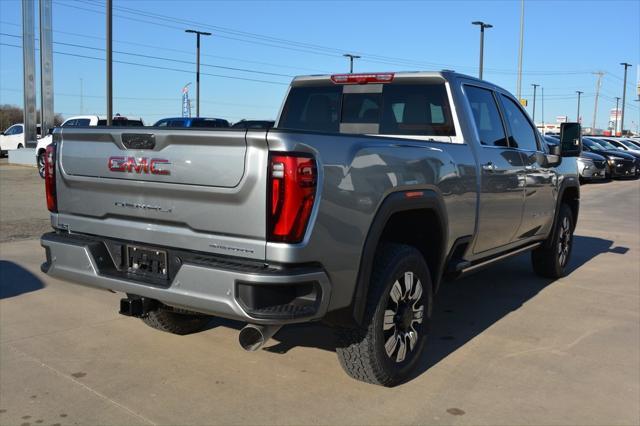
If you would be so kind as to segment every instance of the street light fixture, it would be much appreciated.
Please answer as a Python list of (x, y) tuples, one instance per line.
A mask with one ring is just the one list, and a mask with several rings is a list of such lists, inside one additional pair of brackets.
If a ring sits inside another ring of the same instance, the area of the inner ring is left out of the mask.
[(622, 101), (621, 120), (620, 118), (621, 128), (621, 135), (624, 131), (624, 115), (625, 111), (626, 95), (627, 73), (627, 68), (632, 66), (631, 64), (627, 63), (620, 63), (624, 68), (623, 92)]
[(196, 117), (200, 117), (200, 36), (210, 36), (213, 34), (207, 32), (200, 31), (189, 29), (184, 31), (187, 33), (192, 33), (196, 34), (197, 53), (196, 72)]
[(352, 54), (343, 54), (343, 56), (349, 58), (350, 64), (350, 73), (353, 73), (353, 67), (354, 59), (358, 59), (362, 57), (361, 56)]
[(493, 27), (491, 24), (488, 24), (481, 21), (475, 21), (471, 24), (480, 26), (480, 48), (479, 71), (479, 79), (481, 79), (482, 81), (483, 75), (483, 57), (484, 35), (484, 30)]

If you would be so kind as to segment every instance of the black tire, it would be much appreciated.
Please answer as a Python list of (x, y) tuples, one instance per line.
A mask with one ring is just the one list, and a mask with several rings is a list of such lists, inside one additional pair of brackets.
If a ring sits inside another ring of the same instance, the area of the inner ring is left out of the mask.
[(37, 158), (37, 162), (38, 172), (41, 178), (45, 179), (45, 159), (46, 151), (42, 150), (38, 155)]
[(543, 244), (532, 252), (532, 262), (534, 271), (542, 277), (556, 279), (562, 277), (566, 274), (566, 267), (569, 263), (573, 244), (573, 233), (575, 226), (572, 212), (570, 208), (567, 204), (561, 204), (558, 217), (551, 234)]
[(150, 312), (140, 319), (148, 326), (161, 331), (179, 335), (185, 335), (194, 333), (203, 330), (210, 321), (211, 317), (205, 315), (192, 313), (185, 313), (162, 306), (155, 310)]
[[(337, 330), (337, 346), (336, 351), (341, 365), (348, 375), (360, 381), (385, 386), (394, 386), (407, 380), (415, 370), (420, 360), (424, 347), (432, 311), (432, 285), (428, 267), (420, 251), (411, 246), (399, 244), (385, 244), (377, 249), (372, 272), (363, 326)], [(415, 332), (415, 340), (412, 345), (412, 332)], [(389, 352), (385, 343), (390, 343), (389, 348), (394, 347)], [(409, 281), (406, 274), (413, 273)], [(401, 353), (403, 345), (405, 350), (401, 358)], [(417, 295), (419, 287), (423, 291)], [(407, 288), (408, 281), (413, 283)], [(391, 295), (393, 288), (395, 296)]]
[(23, 145), (22, 144), (18, 144), (17, 147), (17, 149), (23, 149)]

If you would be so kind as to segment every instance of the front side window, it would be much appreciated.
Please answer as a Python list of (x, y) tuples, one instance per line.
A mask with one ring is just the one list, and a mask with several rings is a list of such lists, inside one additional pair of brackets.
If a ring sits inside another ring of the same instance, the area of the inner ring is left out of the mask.
[(511, 131), (510, 144), (514, 147), (525, 150), (533, 151), (537, 151), (538, 147), (534, 129), (525, 115), (517, 104), (511, 99), (501, 94), (502, 103), (504, 107), (505, 117), (509, 124), (509, 127)]
[(472, 111), (477, 130), (480, 138), (480, 143), (484, 145), (507, 147), (508, 145), (503, 125), (493, 93), (489, 90), (473, 86), (465, 86), (465, 92)]

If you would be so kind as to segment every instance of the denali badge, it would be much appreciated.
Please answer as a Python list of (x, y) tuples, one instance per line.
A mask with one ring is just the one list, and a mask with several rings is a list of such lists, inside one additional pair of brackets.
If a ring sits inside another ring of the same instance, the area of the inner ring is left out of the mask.
[(113, 156), (108, 159), (108, 167), (110, 171), (116, 172), (139, 173), (161, 175), (169, 175), (170, 171), (165, 167), (171, 164), (169, 160), (156, 158), (149, 159), (145, 157), (140, 158), (119, 156)]
[(129, 208), (135, 209), (148, 210), (165, 213), (169, 213), (172, 212), (172, 208), (166, 208), (159, 206), (149, 205), (145, 204), (128, 202), (124, 201), (116, 201), (115, 204), (116, 207)]

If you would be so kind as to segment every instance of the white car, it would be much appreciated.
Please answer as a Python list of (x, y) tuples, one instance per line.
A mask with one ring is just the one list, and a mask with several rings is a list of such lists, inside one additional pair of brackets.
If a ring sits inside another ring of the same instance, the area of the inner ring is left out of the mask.
[(0, 152), (2, 156), (6, 155), (7, 151), (11, 150), (20, 149), (25, 147), (24, 138), (24, 127), (22, 123), (18, 123), (11, 126), (3, 132), (0, 136)]
[[(96, 115), (81, 115), (68, 118), (62, 123), (61, 127), (83, 127), (106, 126), (106, 118)], [(45, 158), (46, 148), (52, 141), (52, 135), (49, 134), (38, 140), (38, 143), (36, 147), (36, 159), (39, 173), (42, 178), (44, 178), (45, 164)], [(114, 116), (112, 122), (113, 126), (139, 127), (143, 127), (144, 124), (141, 118), (128, 118), (118, 115)]]

